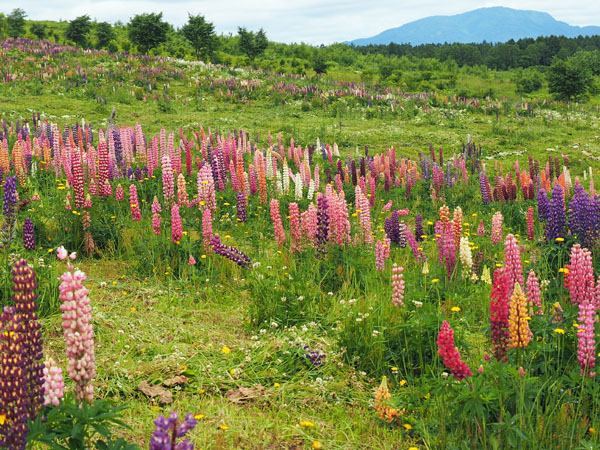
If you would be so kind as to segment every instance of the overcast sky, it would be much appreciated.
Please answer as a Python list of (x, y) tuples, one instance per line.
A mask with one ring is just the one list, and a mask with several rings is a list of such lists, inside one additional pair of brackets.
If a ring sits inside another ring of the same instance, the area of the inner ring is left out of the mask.
[(187, 12), (204, 15), (207, 20), (214, 23), (217, 33), (236, 32), (238, 26), (244, 26), (251, 30), (264, 28), (270, 40), (282, 42), (304, 42), (312, 44), (326, 44), (375, 35), (382, 31), (431, 15), (453, 15), (486, 6), (502, 6), (548, 12), (557, 19), (573, 25), (600, 25), (600, 8), (598, 0), (505, 0), (500, 3), (492, 1), (456, 0), (410, 0), (406, 1), (388, 0), (265, 0), (259, 1), (237, 0), (35, 0), (0, 0), (0, 11), (7, 13), (15, 7), (21, 7), (27, 12), (30, 19), (67, 20), (86, 14), (96, 20), (114, 22), (119, 20), (125, 23), (135, 14), (143, 12), (162, 12), (165, 19), (178, 28), (187, 21)]

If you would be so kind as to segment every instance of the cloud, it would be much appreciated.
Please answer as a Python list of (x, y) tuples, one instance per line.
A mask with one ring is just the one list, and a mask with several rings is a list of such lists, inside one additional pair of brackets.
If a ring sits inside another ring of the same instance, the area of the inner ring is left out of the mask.
[[(528, 9), (548, 12), (558, 20), (565, 21), (572, 25), (600, 25), (600, 9), (597, 5), (597, 0), (582, 0), (567, 3), (556, 0), (505, 0), (501, 3), (494, 1), (456, 0), (452, 2), (436, 0), (412, 0), (401, 2), (390, 0), (267, 0), (252, 2), (245, 0), (62, 0), (53, 1), (30, 0), (20, 0), (18, 7), (25, 9), (31, 19), (44, 20), (70, 20), (80, 15), (87, 14), (100, 21), (114, 22), (119, 20), (125, 23), (134, 15), (143, 12), (163, 12), (164, 19), (178, 27), (186, 22), (188, 13), (204, 15), (208, 21), (213, 22), (218, 33), (236, 33), (238, 25), (254, 30), (264, 28), (269, 39), (281, 42), (304, 42), (312, 44), (330, 43), (372, 36), (386, 30), (427, 16), (457, 14), (485, 6), (504, 6), (520, 9)], [(4, 12), (9, 12), (12, 6), (0, 6)]]

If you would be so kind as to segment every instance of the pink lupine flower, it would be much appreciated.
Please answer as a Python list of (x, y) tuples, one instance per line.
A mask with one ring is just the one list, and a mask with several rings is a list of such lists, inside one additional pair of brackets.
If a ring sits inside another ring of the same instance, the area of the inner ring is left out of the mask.
[(182, 226), (182, 222), (179, 211), (179, 204), (174, 204), (171, 209), (171, 226), (172, 230), (171, 238), (174, 243), (178, 244), (182, 237), (183, 233)]
[(403, 302), (405, 287), (405, 283), (402, 272), (404, 270), (403, 267), (399, 266), (394, 262), (392, 272), (392, 301), (395, 306), (401, 306), (404, 304)]
[(502, 227), (503, 217), (500, 211), (497, 211), (492, 218), (492, 229), (490, 239), (491, 237), (491, 243), (495, 245), (499, 243), (502, 239)]
[(75, 252), (73, 252), (69, 254), (69, 258), (72, 260), (75, 260), (77, 256), (77, 253)]
[(375, 262), (376, 270), (383, 271), (385, 268), (385, 251), (383, 242), (381, 240), (377, 240), (375, 244)]
[(167, 155), (162, 157), (162, 170), (163, 192), (164, 199), (167, 206), (174, 198), (174, 189), (173, 168), (171, 164), (171, 161)]
[(194, 257), (190, 253), (188, 261), (188, 265), (195, 265), (196, 263), (196, 261)]
[(130, 207), (133, 221), (141, 221), (141, 213), (139, 205), (137, 190), (136, 186), (133, 184), (131, 184), (129, 189), (130, 199)]
[(519, 248), (515, 236), (512, 234), (507, 234), (504, 245), (505, 249), (505, 266), (507, 275), (509, 279), (509, 291), (512, 292), (516, 283), (522, 286), (524, 285), (523, 280), (523, 274)]
[(447, 321), (443, 321), (437, 340), (439, 357), (442, 357), (445, 366), (452, 371), (454, 378), (460, 380), (473, 375), (467, 364), (460, 359), (460, 354), (454, 345), (454, 332)]
[(300, 216), (299, 209), (297, 203), (289, 203), (290, 228), (291, 240), (291, 249), (292, 253), (299, 252), (302, 248), (302, 229), (300, 223)]
[(93, 401), (93, 386), (91, 382), (96, 375), (95, 366), (93, 329), (91, 321), (91, 308), (87, 290), (83, 284), (86, 279), (85, 273), (75, 269), (69, 263), (68, 270), (61, 277), (62, 282), (59, 287), (61, 304), (62, 318), (68, 363), (67, 371), (70, 378), (76, 383), (75, 393), (78, 400)]
[(160, 235), (161, 231), (161, 215), (162, 209), (160, 203), (155, 195), (152, 205), (151, 209), (153, 214), (152, 219), (152, 223), (153, 233), (156, 235)]
[(382, 209), (382, 211), (387, 211), (391, 209), (393, 202), (392, 200), (389, 200), (384, 206)]
[(57, 251), (57, 256), (59, 260), (64, 260), (68, 257), (68, 253), (64, 246), (60, 246), (56, 251)]
[(372, 244), (374, 240), (372, 235), (372, 231), (369, 201), (358, 184), (355, 188), (355, 204), (356, 212), (359, 217), (360, 233), (365, 244)]
[(283, 226), (279, 209), (279, 203), (277, 199), (272, 199), (270, 203), (270, 209), (271, 217), (273, 222), (275, 233), (275, 238), (278, 246), (282, 246), (286, 239), (285, 232)]
[(116, 188), (115, 191), (115, 200), (119, 202), (123, 200), (125, 196), (124, 191), (120, 183), (119, 183)]
[(318, 211), (314, 203), (310, 203), (306, 212), (301, 213), (301, 221), (303, 233), (307, 236), (307, 238), (313, 247), (316, 245), (316, 240), (318, 217)]
[(591, 303), (594, 304), (595, 286), (591, 252), (585, 248), (581, 248), (581, 244), (575, 244), (571, 249), (569, 270), (568, 275), (568, 286), (570, 293), (570, 297), (573, 304), (579, 304), (587, 299), (591, 299)]
[(481, 220), (477, 229), (477, 236), (484, 237), (485, 235), (485, 229), (483, 220)]
[(577, 336), (578, 340), (577, 347), (577, 355), (578, 361), (581, 367), (581, 376), (587, 375), (589, 377), (595, 377), (594, 371), (596, 356), (596, 345), (594, 329), (595, 325), (596, 306), (594, 297), (586, 297), (579, 302), (579, 313), (578, 320), (579, 324)]
[(75, 195), (75, 205), (77, 209), (82, 208), (85, 200), (85, 191), (83, 173), (79, 151), (77, 150), (71, 152), (72, 162), (72, 175), (73, 173), (72, 182), (73, 186)]
[(505, 268), (499, 268), (494, 271), (490, 307), (490, 318), (491, 338), (494, 356), (499, 361), (506, 362), (509, 336), (509, 325), (508, 318), (509, 314), (510, 292), (508, 287), (509, 279), (505, 272)]
[(188, 204), (188, 195), (186, 189), (186, 182), (183, 173), (180, 173), (177, 179), (177, 195), (178, 203), (183, 206), (187, 206)]
[(528, 240), (534, 240), (535, 236), (534, 231), (534, 210), (533, 206), (528, 208), (527, 221), (527, 226)]
[(536, 314), (542, 314), (542, 309), (540, 289), (539, 282), (535, 273), (532, 269), (529, 273), (526, 284), (526, 288), (527, 296), (529, 304), (537, 307)]
[(51, 358), (44, 362), (43, 376), (44, 374), (44, 406), (50, 405), (58, 406), (64, 395), (64, 382), (61, 368), (57, 366), (54, 360)]

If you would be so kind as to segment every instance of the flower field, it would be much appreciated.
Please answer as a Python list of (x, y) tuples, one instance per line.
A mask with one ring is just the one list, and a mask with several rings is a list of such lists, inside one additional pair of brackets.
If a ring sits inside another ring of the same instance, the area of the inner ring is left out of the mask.
[(329, 449), (600, 448), (600, 389), (595, 365), (599, 356), (600, 264), (597, 254), (600, 242), (598, 105), (558, 103), (547, 99), (467, 98), (448, 92), (405, 93), (400, 90), (332, 79), (304, 77), (65, 47), (50, 42), (8, 39), (0, 47), (6, 69), (0, 70), (0, 177), (3, 209), (0, 246), (0, 448), (106, 449), (169, 448), (176, 435), (181, 449)]

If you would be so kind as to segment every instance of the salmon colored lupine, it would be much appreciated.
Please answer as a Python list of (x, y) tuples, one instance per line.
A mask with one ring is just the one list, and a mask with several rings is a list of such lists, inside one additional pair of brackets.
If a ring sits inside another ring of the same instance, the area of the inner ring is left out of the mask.
[(374, 405), (379, 418), (387, 423), (391, 423), (399, 419), (400, 415), (404, 413), (404, 411), (401, 412), (389, 405), (391, 397), (387, 383), (387, 378), (384, 376), (380, 385), (376, 391)]
[(528, 313), (527, 300), (523, 292), (520, 284), (516, 282), (510, 302), (509, 307), (508, 326), (509, 324), (509, 348), (523, 348), (528, 345), (532, 338), (532, 334), (529, 327), (529, 323), (530, 317)]
[(485, 229), (483, 220), (481, 220), (477, 229), (477, 236), (484, 237), (485, 237)]
[(213, 233), (212, 226), (212, 213), (210, 209), (211, 208), (207, 208), (202, 211), (202, 221), (203, 243), (206, 251), (210, 250), (210, 242), (212, 238)]
[(462, 231), (463, 212), (460, 206), (457, 206), (454, 211), (452, 223), (454, 240), (455, 251), (459, 250)]
[(179, 205), (187, 207), (189, 202), (188, 195), (186, 188), (186, 181), (183, 173), (179, 173), (177, 180), (177, 199)]
[(312, 246), (316, 246), (316, 237), (317, 231), (318, 213), (317, 209), (314, 204), (315, 203), (310, 203), (307, 210), (301, 214), (301, 221), (303, 233), (304, 233)]
[(294, 253), (299, 252), (302, 248), (302, 230), (300, 222), (300, 216), (298, 204), (293, 202), (288, 205), (289, 211), (290, 224), (291, 244), (291, 252)]
[(152, 219), (152, 223), (153, 233), (156, 235), (160, 235), (161, 231), (161, 215), (162, 209), (157, 197), (158, 196), (154, 196), (154, 199), (151, 207), (152, 215), (153, 213)]
[(459, 381), (473, 375), (468, 365), (460, 359), (460, 354), (454, 345), (454, 332), (446, 320), (444, 320), (440, 329), (437, 340), (438, 348), (438, 353), (447, 368), (452, 371), (454, 377)]
[[(583, 298), (578, 304), (579, 308), (577, 335), (578, 340), (577, 347), (577, 358), (581, 368), (581, 376), (594, 377), (596, 373), (594, 371), (596, 356), (595, 325), (596, 312), (597, 308), (596, 300), (596, 293), (592, 296)], [(600, 294), (600, 280), (596, 289)]]
[(174, 204), (171, 209), (171, 238), (174, 243), (179, 244), (180, 241), (183, 235), (182, 222), (179, 210), (179, 204)]

